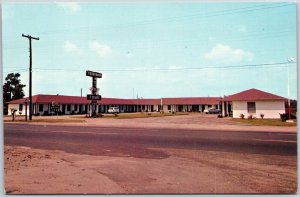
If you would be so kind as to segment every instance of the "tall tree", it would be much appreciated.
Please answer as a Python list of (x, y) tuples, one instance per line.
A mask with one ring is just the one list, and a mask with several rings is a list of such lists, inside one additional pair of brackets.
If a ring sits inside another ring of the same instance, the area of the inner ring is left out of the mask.
[(19, 78), (21, 75), (18, 73), (11, 73), (6, 76), (5, 81), (6, 81), (3, 86), (3, 99), (4, 105), (3, 103), (4, 109), (4, 114), (7, 114), (7, 106), (6, 102), (10, 102), (8, 101), (19, 99), (24, 97), (25, 96), (23, 88), (27, 85), (21, 84), (21, 80)]

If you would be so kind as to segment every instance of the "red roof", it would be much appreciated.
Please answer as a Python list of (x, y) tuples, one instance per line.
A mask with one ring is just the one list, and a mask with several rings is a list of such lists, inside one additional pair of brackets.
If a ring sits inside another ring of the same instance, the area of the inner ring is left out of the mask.
[(169, 105), (186, 105), (190, 105), (207, 104), (218, 104), (221, 98), (219, 97), (183, 97), (179, 98), (162, 98), (162, 102), (164, 106), (165, 104)]
[[(48, 104), (54, 102), (58, 104), (87, 104), (91, 103), (86, 99), (86, 97), (67, 96), (61, 95), (43, 95), (39, 94), (39, 95), (32, 96), (32, 103)], [(8, 102), (10, 104), (14, 104), (25, 103), (26, 99), (28, 99), (28, 97)]]
[(286, 98), (273, 94), (266, 92), (253, 88), (248, 90), (246, 90), (232, 95), (226, 96), (225, 96), (223, 100), (228, 101), (250, 101), (267, 100), (287, 100)]
[[(130, 99), (108, 98), (102, 98), (102, 100), (97, 102), (100, 104), (115, 105), (123, 104), (126, 105), (160, 105), (162, 100), (162, 105), (191, 105), (206, 104), (210, 105), (214, 104), (218, 104), (220, 100), (231, 101), (243, 101), (266, 100), (287, 100), (286, 98), (269, 93), (259, 90), (253, 88), (239, 93), (224, 97), (223, 99), (220, 97), (189, 97), (173, 98), (151, 99)], [(48, 104), (54, 102), (58, 104), (88, 104), (91, 102), (85, 98), (87, 97), (72, 96), (56, 95), (44, 95), (40, 94), (32, 97), (33, 103)], [(26, 98), (22, 98), (24, 99), (20, 99), (8, 102), (10, 104), (16, 104), (25, 103)]]
[[(39, 94), (32, 97), (33, 104), (34, 103), (45, 104), (49, 104), (53, 102), (57, 104), (88, 104), (91, 102), (85, 98), (87, 97), (70, 96), (58, 95), (43, 95)], [(197, 104), (218, 104), (220, 99), (219, 97), (190, 97), (188, 98), (163, 98), (162, 101), (164, 105), (171, 104), (179, 104), (184, 105), (184, 104), (188, 105)], [(97, 102), (100, 104), (115, 105), (121, 104), (128, 105), (160, 105), (161, 103), (161, 99), (130, 99), (108, 98), (102, 98), (102, 100)], [(24, 98), (7, 102), (10, 104), (16, 104), (25, 103), (25, 100), (29, 98), (27, 97), (28, 98)]]
[(109, 98), (102, 98), (102, 100), (97, 102), (100, 104), (117, 105), (117, 104), (134, 105), (155, 105), (160, 104), (160, 99), (127, 99)]

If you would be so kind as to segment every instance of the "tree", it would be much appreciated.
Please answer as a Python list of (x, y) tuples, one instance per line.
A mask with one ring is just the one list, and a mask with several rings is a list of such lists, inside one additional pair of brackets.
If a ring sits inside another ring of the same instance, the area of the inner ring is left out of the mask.
[(4, 114), (7, 114), (8, 110), (8, 104), (5, 103), (7, 102), (22, 98), (25, 96), (23, 88), (27, 85), (21, 84), (21, 80), (19, 78), (21, 75), (18, 73), (9, 73), (5, 79), (5, 81), (6, 81), (3, 86), (3, 98)]

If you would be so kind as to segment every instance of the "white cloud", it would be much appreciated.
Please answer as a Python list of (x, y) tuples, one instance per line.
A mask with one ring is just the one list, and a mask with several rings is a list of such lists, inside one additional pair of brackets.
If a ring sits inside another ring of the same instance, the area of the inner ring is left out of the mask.
[(80, 5), (76, 2), (56, 2), (57, 5), (61, 7), (65, 10), (67, 11), (76, 12), (80, 10)]
[(110, 46), (103, 44), (101, 44), (96, 41), (90, 41), (89, 44), (90, 49), (96, 52), (100, 57), (104, 57), (110, 55), (112, 51)]
[(63, 47), (65, 51), (70, 53), (73, 52), (77, 53), (78, 54), (82, 54), (81, 50), (78, 48), (76, 44), (72, 43), (72, 42), (67, 40), (64, 44)]
[(237, 63), (242, 61), (243, 60), (252, 60), (253, 56), (253, 55), (251, 52), (245, 51), (241, 49), (237, 48), (238, 49), (234, 49), (228, 45), (218, 44), (216, 46), (212, 48), (210, 52), (206, 53), (204, 56), (206, 59), (221, 63)]

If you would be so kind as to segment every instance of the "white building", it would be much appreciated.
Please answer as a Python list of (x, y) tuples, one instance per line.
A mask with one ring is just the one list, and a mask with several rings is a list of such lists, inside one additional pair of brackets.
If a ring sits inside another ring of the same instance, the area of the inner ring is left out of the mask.
[[(207, 109), (210, 108), (220, 109), (224, 117), (227, 116), (231, 116), (234, 118), (240, 118), (242, 113), (246, 119), (250, 115), (259, 119), (262, 113), (265, 118), (280, 118), (279, 114), (285, 113), (285, 106), (286, 98), (255, 89), (251, 89), (222, 98), (220, 97), (190, 97), (172, 98), (150, 99), (129, 99), (107, 98), (102, 98), (102, 100), (97, 102), (97, 113), (107, 113), (109, 107), (118, 107), (121, 112), (172, 112), (202, 112)], [(51, 106), (54, 104), (59, 105), (59, 114), (89, 114), (91, 110), (91, 102), (84, 97), (56, 95), (36, 95), (32, 97), (33, 109), (32, 115), (52, 115)], [(17, 110), (16, 115), (26, 115), (26, 105), (28, 114), (29, 105), (28, 98), (24, 98), (8, 102), (8, 112), (11, 116), (11, 109)]]
[(246, 118), (251, 115), (256, 118), (261, 118), (262, 114), (264, 118), (271, 119), (276, 119), (280, 118), (280, 114), (285, 113), (285, 103), (287, 99), (283, 97), (269, 93), (259, 90), (253, 88), (248, 90), (237, 93), (223, 98), (222, 101), (223, 111), (223, 116), (227, 115), (228, 113), (232, 112), (232, 118), (241, 118), (242, 115)]
[[(150, 99), (129, 99), (107, 98), (102, 98), (102, 100), (97, 102), (97, 113), (106, 113), (110, 107), (118, 107), (121, 112), (158, 112), (162, 111), (167, 112), (202, 112), (206, 109), (213, 107), (218, 109), (219, 105), (220, 97), (191, 97), (187, 98), (172, 98)], [(39, 94), (32, 97), (32, 104), (33, 102), (32, 113), (34, 115), (51, 115), (52, 111), (51, 110), (51, 105), (58, 105), (59, 109), (58, 108), (59, 114), (89, 114), (91, 110), (91, 101), (87, 100), (86, 97), (71, 96), (55, 95), (43, 95)], [(29, 98), (24, 98), (8, 102), (8, 114), (11, 115), (11, 110), (14, 109), (16, 110), (16, 115), (24, 115), (29, 113)]]

